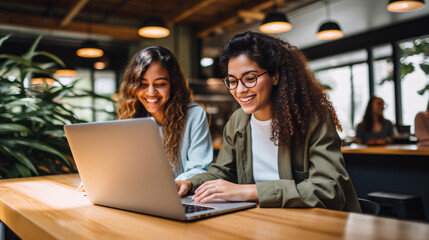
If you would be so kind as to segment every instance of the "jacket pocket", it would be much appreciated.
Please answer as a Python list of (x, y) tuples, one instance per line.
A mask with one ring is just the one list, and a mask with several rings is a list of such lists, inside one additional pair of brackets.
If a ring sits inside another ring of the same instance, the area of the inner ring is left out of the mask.
[(304, 172), (299, 171), (295, 170), (293, 170), (293, 173), (294, 177), (293, 175), (296, 184), (298, 184), (305, 180), (309, 178), (309, 173), (308, 171)]

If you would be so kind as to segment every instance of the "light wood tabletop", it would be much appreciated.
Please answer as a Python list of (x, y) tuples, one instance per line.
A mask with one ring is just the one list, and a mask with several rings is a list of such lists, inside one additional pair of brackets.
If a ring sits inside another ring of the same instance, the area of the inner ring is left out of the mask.
[(354, 143), (349, 146), (344, 146), (341, 148), (343, 153), (350, 154), (372, 154), (395, 155), (416, 155), (429, 156), (429, 147), (420, 147), (416, 145), (412, 144), (398, 144), (378, 146), (370, 146), (359, 144), (354, 144)]
[(91, 205), (84, 193), (74, 191), (80, 182), (80, 177), (76, 174), (0, 180), (0, 219), (22, 239), (133, 239), (222, 239), (371, 239), (429, 239), (429, 224), (404, 221), (359, 214), (320, 209), (279, 209), (255, 208), (187, 223), (99, 206)]

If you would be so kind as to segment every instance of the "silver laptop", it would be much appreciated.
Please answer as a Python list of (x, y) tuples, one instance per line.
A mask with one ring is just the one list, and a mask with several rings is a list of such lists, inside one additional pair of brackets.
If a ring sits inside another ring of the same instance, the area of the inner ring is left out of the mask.
[(174, 177), (168, 162), (162, 143), (159, 128), (152, 117), (134, 119), (65, 125), (64, 129), (79, 173), (90, 201), (94, 204), (178, 220), (187, 221), (244, 209), (254, 207), (256, 203), (242, 202), (229, 202), (218, 200), (204, 204), (191, 201), (191, 196), (180, 198), (174, 181)]

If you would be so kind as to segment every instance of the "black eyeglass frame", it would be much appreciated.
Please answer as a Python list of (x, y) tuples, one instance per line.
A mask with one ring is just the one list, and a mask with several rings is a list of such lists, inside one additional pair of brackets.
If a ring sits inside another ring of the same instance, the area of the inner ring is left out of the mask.
[[(237, 88), (239, 84), (238, 84), (233, 88), (228, 87), (227, 80), (228, 82), (230, 77), (235, 79), (236, 80), (241, 82), (243, 86), (245, 86), (247, 88), (252, 88), (256, 86), (257, 84), (258, 77), (259, 77), (269, 72), (267, 71), (264, 72), (258, 75), (256, 75), (252, 73), (246, 73), (242, 75), (239, 79), (234, 76), (228, 76), (223, 79), (225, 85), (229, 90), (233, 90)], [(248, 86), (242, 81), (243, 77), (247, 76), (249, 75), (253, 75), (255, 77), (255, 81), (254, 85), (250, 87)]]

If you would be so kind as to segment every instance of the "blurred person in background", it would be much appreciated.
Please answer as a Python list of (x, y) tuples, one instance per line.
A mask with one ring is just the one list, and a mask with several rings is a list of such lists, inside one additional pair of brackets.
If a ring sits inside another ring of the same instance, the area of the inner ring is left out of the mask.
[(422, 146), (429, 147), (429, 102), (428, 100), (427, 110), (423, 112), (419, 112), (415, 117), (415, 134), (418, 139), (417, 146)]
[(357, 125), (356, 133), (355, 142), (359, 144), (376, 145), (383, 145), (388, 144), (393, 142), (394, 132), (394, 126), (391, 121), (384, 118), (383, 113), (385, 108), (385, 104), (383, 99), (379, 97), (372, 96), (369, 101), (362, 122)]

